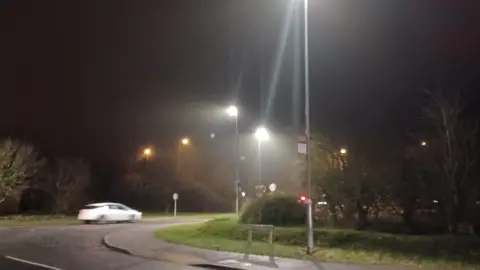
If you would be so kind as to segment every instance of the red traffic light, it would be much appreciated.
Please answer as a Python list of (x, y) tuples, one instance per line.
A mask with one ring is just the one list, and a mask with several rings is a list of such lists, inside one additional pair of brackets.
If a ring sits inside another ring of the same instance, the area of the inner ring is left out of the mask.
[(301, 203), (306, 203), (307, 201), (307, 197), (303, 195), (302, 195), (298, 197), (298, 202)]

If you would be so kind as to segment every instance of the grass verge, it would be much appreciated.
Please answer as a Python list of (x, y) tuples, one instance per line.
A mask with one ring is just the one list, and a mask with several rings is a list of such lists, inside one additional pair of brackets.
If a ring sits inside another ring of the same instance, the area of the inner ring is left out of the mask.
[[(189, 212), (185, 213), (177, 213), (177, 217), (175, 218), (217, 218), (231, 218), (235, 217), (235, 214), (231, 213), (202, 213)], [(141, 217), (146, 220), (162, 219), (166, 218), (173, 219), (173, 213), (144, 212)]]
[(443, 269), (480, 269), (480, 257), (475, 252), (480, 246), (479, 240), (472, 236), (412, 236), (348, 230), (324, 229), (316, 229), (315, 238), (317, 249), (312, 256), (305, 254), (305, 228), (275, 228), (275, 244), (274, 251), (265, 243), (266, 235), (254, 234), (254, 243), (250, 247), (246, 245), (246, 236), (242, 226), (237, 224), (236, 220), (232, 218), (224, 218), (210, 221), (203, 224), (193, 224), (166, 228), (155, 232), (156, 237), (170, 242), (217, 250), (264, 255), (272, 255), (293, 258), (359, 264), (376, 264), (420, 268)]
[[(0, 227), (16, 227), (39, 226), (51, 226), (74, 225), (78, 225), (83, 223), (78, 221), (76, 216), (54, 215), (9, 215), (7, 216), (0, 216)], [(143, 220), (149, 221), (171, 219), (177, 219), (200, 218), (230, 218), (235, 216), (235, 214), (225, 213), (178, 213), (177, 217), (175, 218), (170, 214), (149, 212), (143, 214)]]
[(0, 216), (0, 227), (13, 227), (36, 226), (49, 226), (72, 225), (76, 225), (81, 224), (76, 218), (76, 216), (51, 215), (50, 215), (11, 215), (7, 216)]

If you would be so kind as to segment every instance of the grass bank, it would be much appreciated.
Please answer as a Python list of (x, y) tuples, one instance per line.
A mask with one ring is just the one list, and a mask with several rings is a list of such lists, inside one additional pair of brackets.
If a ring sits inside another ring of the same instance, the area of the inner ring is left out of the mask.
[[(480, 242), (475, 236), (415, 236), (368, 232), (362, 232), (350, 230), (320, 229), (315, 229), (315, 243), (317, 248), (314, 254), (310, 256), (305, 254), (305, 228), (275, 228), (275, 255), (284, 257), (359, 264), (376, 264), (438, 269), (480, 269), (480, 256), (475, 255), (480, 248)], [(203, 224), (196, 224), (166, 228), (155, 232), (156, 237), (171, 242), (218, 250), (265, 255), (271, 255), (273, 250), (265, 243), (266, 235), (254, 234), (254, 243), (250, 248), (246, 244), (246, 234), (242, 226), (237, 224), (236, 220), (232, 218), (224, 218), (210, 221)]]
[[(72, 215), (9, 215), (7, 216), (0, 216), (0, 227), (4, 227), (49, 226), (78, 225), (83, 224), (82, 222), (78, 221), (76, 216)], [(149, 212), (143, 214), (143, 220), (148, 221), (171, 219), (204, 218), (231, 218), (235, 216), (235, 214), (227, 213), (179, 213), (176, 218), (172, 214)]]
[(49, 226), (72, 225), (76, 225), (81, 224), (76, 218), (76, 216), (52, 215), (10, 215), (6, 216), (0, 216), (0, 227), (11, 227), (34, 226)]
[[(218, 219), (223, 218), (231, 218), (235, 217), (235, 214), (231, 213), (207, 213), (189, 212), (185, 212), (183, 213), (177, 213), (177, 217), (176, 218), (214, 218)], [(173, 213), (151, 212), (143, 212), (142, 214), (142, 218), (146, 220), (155, 219), (174, 218), (176, 217), (173, 217)]]

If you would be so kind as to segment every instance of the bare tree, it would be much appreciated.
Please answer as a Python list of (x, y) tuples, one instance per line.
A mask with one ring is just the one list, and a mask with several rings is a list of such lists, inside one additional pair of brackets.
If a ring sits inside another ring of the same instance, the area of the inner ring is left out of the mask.
[(53, 166), (53, 170), (49, 178), (49, 182), (55, 198), (55, 211), (59, 214), (68, 210), (76, 204), (80, 204), (86, 188), (90, 181), (90, 168), (88, 163), (81, 159), (59, 159), (54, 161)]
[(468, 189), (469, 183), (472, 179), (471, 175), (473, 167), (477, 161), (478, 156), (475, 151), (476, 143), (476, 137), (478, 134), (478, 126), (467, 121), (462, 113), (464, 108), (461, 102), (460, 97), (458, 92), (451, 96), (446, 96), (441, 91), (433, 93), (428, 93), (429, 98), (428, 103), (424, 109), (424, 115), (427, 121), (434, 130), (435, 138), (429, 145), (438, 150), (436, 157), (433, 160), (433, 165), (438, 173), (442, 182), (437, 184), (444, 186), (444, 191), (441, 203), (446, 205), (447, 222), (452, 233), (458, 232), (458, 225), (461, 220), (462, 206), (466, 203), (464, 199)]
[(11, 139), (6, 139), (0, 142), (0, 203), (2, 202), (17, 189), (23, 186), (38, 170), (44, 163), (42, 159), (40, 159), (35, 151), (33, 146)]

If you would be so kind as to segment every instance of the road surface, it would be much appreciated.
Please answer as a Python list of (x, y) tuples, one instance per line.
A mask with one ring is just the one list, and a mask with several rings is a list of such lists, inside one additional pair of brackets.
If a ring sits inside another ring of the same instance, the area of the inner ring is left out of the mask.
[[(0, 269), (17, 270), (83, 270), (87, 269), (110, 270), (180, 270), (198, 270), (198, 268), (177, 265), (156, 261), (148, 260), (111, 251), (102, 245), (102, 239), (106, 234), (118, 230), (127, 229), (132, 226), (147, 226), (147, 223), (141, 222), (134, 224), (77, 225), (58, 227), (44, 227), (0, 229)], [(172, 221), (157, 221), (158, 225), (172, 223)], [(152, 226), (152, 222), (148, 222), (148, 226)]]

